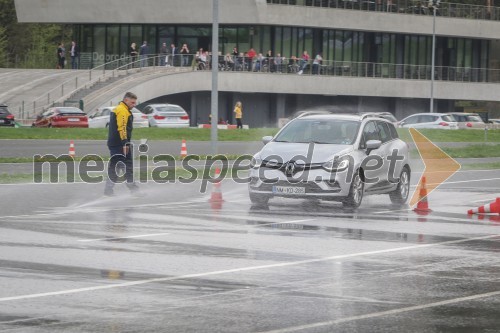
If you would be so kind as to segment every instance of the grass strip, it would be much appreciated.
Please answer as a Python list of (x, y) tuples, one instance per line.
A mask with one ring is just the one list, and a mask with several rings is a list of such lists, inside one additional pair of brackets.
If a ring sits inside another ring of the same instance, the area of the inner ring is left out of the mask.
[[(50, 139), (73, 140), (106, 140), (108, 135), (108, 129), (102, 128), (5, 128), (0, 129), (0, 139), (24, 139), (45, 140)], [(133, 138), (147, 138), (150, 140), (180, 140), (185, 139), (191, 141), (210, 141), (211, 133), (211, 129), (185, 128), (164, 129), (162, 128), (135, 128), (133, 131)], [(263, 136), (272, 135), (276, 135), (278, 128), (257, 128), (245, 130), (218, 130), (218, 141), (260, 141)]]

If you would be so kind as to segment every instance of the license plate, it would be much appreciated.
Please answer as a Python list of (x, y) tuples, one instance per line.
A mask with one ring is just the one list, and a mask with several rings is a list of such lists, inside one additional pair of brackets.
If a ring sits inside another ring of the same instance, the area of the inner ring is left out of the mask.
[(68, 121), (73, 122), (80, 121), (80, 119), (78, 118), (68, 118)]
[(273, 193), (280, 194), (289, 194), (293, 195), (298, 194), (306, 194), (305, 187), (298, 187), (278, 186), (273, 186)]

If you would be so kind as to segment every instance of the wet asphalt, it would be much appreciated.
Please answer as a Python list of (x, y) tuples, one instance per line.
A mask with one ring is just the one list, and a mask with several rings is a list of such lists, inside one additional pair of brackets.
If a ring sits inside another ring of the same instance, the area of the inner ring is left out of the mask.
[[(124, 186), (117, 186), (115, 198), (102, 197), (103, 184), (35, 184), (0, 185), (0, 332), (496, 332), (500, 331), (500, 220), (498, 216), (481, 218), (466, 215), (466, 210), (495, 200), (500, 186), (500, 171), (460, 172), (429, 195), (430, 214), (419, 215), (405, 207), (391, 206), (387, 195), (366, 197), (358, 210), (345, 210), (339, 203), (293, 199), (272, 199), (268, 206), (251, 206), (245, 185), (225, 180), (220, 187), (224, 202), (209, 202), (218, 190), (210, 187), (208, 193), (200, 193), (200, 183), (141, 184), (143, 197), (131, 197)], [(415, 172), (413, 184), (419, 179)]]

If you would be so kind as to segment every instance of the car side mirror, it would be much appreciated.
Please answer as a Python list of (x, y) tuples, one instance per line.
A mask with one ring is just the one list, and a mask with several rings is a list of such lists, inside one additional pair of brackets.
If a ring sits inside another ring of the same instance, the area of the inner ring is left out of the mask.
[(262, 139), (262, 141), (264, 145), (270, 142), (273, 138), (272, 136), (264, 136)]
[(380, 147), (382, 143), (380, 140), (368, 140), (366, 143), (367, 155), (369, 155), (373, 149), (374, 150), (380, 148)]

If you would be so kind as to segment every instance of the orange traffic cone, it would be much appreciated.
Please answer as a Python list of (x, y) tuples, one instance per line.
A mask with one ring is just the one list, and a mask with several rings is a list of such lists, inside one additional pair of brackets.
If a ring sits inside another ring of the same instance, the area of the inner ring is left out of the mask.
[(428, 203), (427, 194), (426, 182), (426, 178), (424, 175), (421, 180), (421, 184), (419, 194), (419, 200), (417, 204), (417, 206), (414, 210), (417, 214), (424, 215), (426, 215), (432, 211), (429, 207)]
[[(222, 202), (224, 202), (223, 198), (222, 197), (221, 186), (221, 182), (222, 181), (218, 180), (213, 184), (213, 189), (211, 195), (211, 197), (209, 201), (211, 204), (212, 209), (221, 209), (222, 207)], [(217, 167), (215, 171), (215, 179), (219, 178), (221, 172), (219, 167)]]
[(187, 151), (186, 140), (184, 139), (182, 141), (180, 156), (182, 160), (183, 159), (187, 156)]
[(73, 158), (75, 157), (75, 150), (74, 141), (72, 140), (70, 141), (69, 152), (69, 156)]
[(497, 199), (493, 202), (489, 204), (481, 206), (475, 209), (472, 209), (468, 210), (468, 214), (477, 214), (492, 213), (496, 213), (500, 214), (500, 198), (495, 198)]

